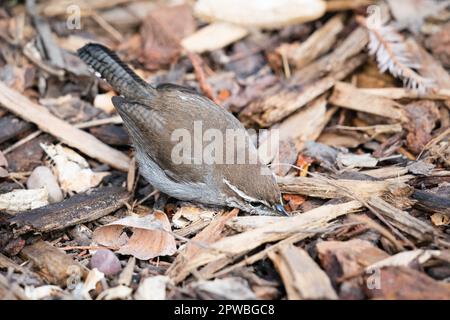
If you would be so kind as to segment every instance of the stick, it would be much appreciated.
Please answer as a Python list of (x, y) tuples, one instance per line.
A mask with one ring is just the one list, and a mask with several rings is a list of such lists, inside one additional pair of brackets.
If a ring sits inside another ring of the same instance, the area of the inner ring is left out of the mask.
[(7, 110), (16, 114), (26, 120), (35, 123), (41, 130), (54, 136), (64, 143), (81, 151), (91, 157), (122, 171), (127, 171), (129, 166), (130, 159), (124, 154), (116, 150), (105, 144), (90, 134), (78, 129), (53, 115), (44, 107), (31, 101), (20, 93), (8, 87), (4, 82), (0, 82), (0, 104), (4, 106)]

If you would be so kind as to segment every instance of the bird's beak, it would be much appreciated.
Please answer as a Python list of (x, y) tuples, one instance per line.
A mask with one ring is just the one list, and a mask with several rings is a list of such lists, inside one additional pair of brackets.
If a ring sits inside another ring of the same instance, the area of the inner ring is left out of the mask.
[(280, 215), (289, 217), (289, 215), (284, 208), (285, 207), (281, 204), (277, 204), (275, 207), (276, 210)]

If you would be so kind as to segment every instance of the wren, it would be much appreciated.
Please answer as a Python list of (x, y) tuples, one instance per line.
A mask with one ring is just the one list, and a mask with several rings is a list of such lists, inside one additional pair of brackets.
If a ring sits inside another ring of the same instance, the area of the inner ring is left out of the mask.
[[(189, 88), (172, 84), (161, 84), (153, 86), (146, 82), (127, 66), (114, 52), (102, 45), (92, 43), (84, 46), (78, 50), (79, 57), (94, 70), (96, 75), (106, 80), (120, 96), (112, 96), (112, 102), (121, 117), (136, 151), (136, 157), (142, 176), (158, 190), (176, 199), (215, 206), (238, 208), (248, 213), (266, 215), (286, 214), (282, 204), (281, 195), (274, 176), (269, 168), (258, 160), (257, 150), (242, 124), (229, 112), (206, 97)], [(194, 131), (200, 128), (202, 132), (215, 133), (215, 146), (223, 150), (230, 149), (230, 138), (226, 136), (230, 132), (239, 132), (240, 144), (232, 144), (233, 155), (226, 161), (213, 161), (201, 158), (204, 154), (195, 150), (197, 146), (203, 144), (203, 134)], [(183, 135), (187, 136), (189, 141), (183, 141), (189, 146), (194, 146), (194, 152), (184, 152), (180, 157), (180, 139)], [(243, 153), (255, 161), (239, 162), (239, 156)], [(218, 139), (217, 135), (222, 135), (222, 139)]]

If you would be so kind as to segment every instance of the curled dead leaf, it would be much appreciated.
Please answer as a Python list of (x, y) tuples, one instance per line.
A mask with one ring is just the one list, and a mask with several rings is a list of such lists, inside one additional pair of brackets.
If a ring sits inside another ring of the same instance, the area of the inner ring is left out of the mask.
[[(97, 243), (106, 246), (119, 248), (118, 253), (126, 255), (131, 255), (142, 260), (147, 260), (159, 256), (173, 255), (176, 251), (176, 244), (175, 239), (171, 233), (170, 223), (165, 213), (156, 211), (152, 214), (141, 217), (137, 216), (129, 216), (96, 229), (93, 234), (93, 240)], [(124, 228), (130, 228), (133, 233), (129, 238), (125, 232)]]

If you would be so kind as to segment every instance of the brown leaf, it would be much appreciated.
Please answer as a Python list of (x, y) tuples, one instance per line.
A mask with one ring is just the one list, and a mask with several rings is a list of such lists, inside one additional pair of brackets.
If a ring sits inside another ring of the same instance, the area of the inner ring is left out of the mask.
[(157, 69), (161, 66), (173, 64), (177, 60), (181, 53), (182, 49), (180, 42), (182, 38), (192, 33), (195, 29), (196, 25), (189, 6), (184, 5), (170, 7), (164, 6), (150, 12), (141, 28), (141, 35), (143, 42), (142, 52), (140, 60), (148, 69)]
[[(118, 253), (126, 255), (132, 255), (141, 260), (147, 260), (158, 256), (173, 255), (176, 251), (176, 243), (174, 237), (170, 234), (171, 230), (169, 221), (165, 213), (156, 210), (153, 214), (142, 217), (134, 216), (129, 216), (96, 229), (93, 234), (93, 240), (101, 245), (119, 248)], [(129, 228), (134, 232), (129, 238), (124, 231), (125, 228)]]

